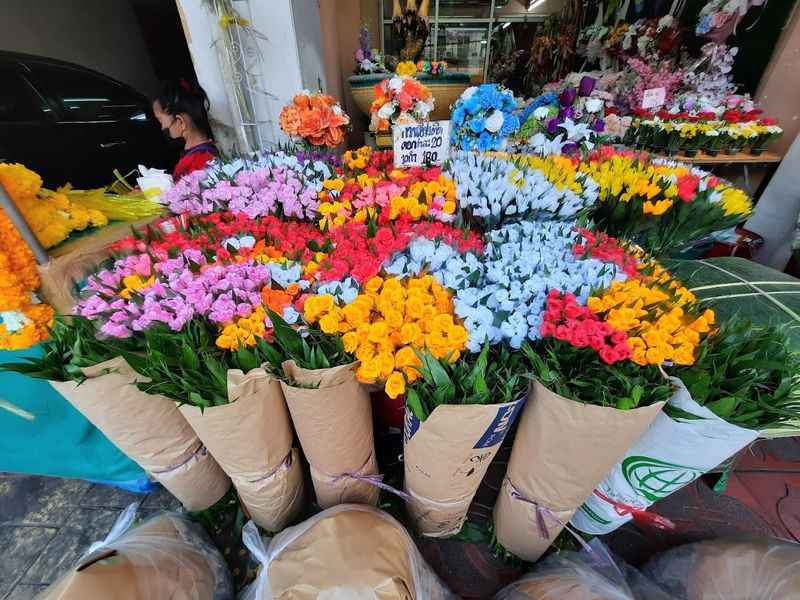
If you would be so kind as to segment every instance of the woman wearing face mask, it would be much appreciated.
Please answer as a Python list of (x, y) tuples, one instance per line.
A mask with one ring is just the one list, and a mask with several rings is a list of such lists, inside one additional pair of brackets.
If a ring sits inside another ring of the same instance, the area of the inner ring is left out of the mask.
[(163, 84), (160, 94), (152, 101), (153, 112), (167, 138), (183, 144), (183, 152), (173, 172), (173, 177), (176, 182), (189, 173), (205, 168), (208, 162), (218, 156), (218, 151), (214, 142), (208, 118), (209, 101), (205, 92), (200, 86), (191, 84), (185, 78), (179, 81), (167, 82)]

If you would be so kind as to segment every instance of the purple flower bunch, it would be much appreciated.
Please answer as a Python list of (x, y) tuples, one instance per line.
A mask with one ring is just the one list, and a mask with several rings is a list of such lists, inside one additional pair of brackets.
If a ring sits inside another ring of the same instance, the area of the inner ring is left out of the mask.
[(219, 211), (229, 210), (235, 213), (242, 213), (253, 219), (271, 214), (302, 219), (314, 219), (317, 214), (318, 203), (316, 187), (308, 184), (301, 173), (287, 165), (258, 167), (252, 170), (240, 170), (232, 180), (223, 178), (211, 184), (205, 172), (198, 171), (185, 177), (166, 193), (166, 198), (170, 211), (177, 214), (199, 215)]
[(75, 314), (100, 322), (100, 333), (109, 337), (126, 338), (157, 323), (164, 323), (174, 331), (179, 331), (194, 317), (204, 317), (217, 324), (231, 323), (236, 317), (248, 317), (257, 305), (262, 304), (261, 290), (272, 282), (269, 266), (252, 260), (233, 264), (209, 264), (201, 251), (188, 249), (178, 257), (155, 262), (147, 255), (138, 255), (117, 260), (112, 267), (89, 277), (85, 290), (89, 295), (77, 304)]

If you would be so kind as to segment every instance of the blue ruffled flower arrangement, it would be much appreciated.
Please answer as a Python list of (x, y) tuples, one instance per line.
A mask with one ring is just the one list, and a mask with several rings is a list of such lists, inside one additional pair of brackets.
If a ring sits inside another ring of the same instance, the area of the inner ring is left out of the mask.
[(484, 84), (466, 89), (453, 107), (452, 116), (451, 145), (462, 150), (496, 151), (505, 149), (509, 137), (520, 128), (520, 118), (515, 114), (517, 103), (512, 91), (497, 84)]

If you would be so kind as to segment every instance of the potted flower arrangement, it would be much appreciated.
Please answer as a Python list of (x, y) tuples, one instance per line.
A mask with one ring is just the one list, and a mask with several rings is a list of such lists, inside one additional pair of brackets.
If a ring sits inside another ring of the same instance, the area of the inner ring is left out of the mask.
[(407, 124), (428, 121), (434, 108), (434, 99), (429, 89), (415, 78), (416, 66), (409, 61), (398, 65), (396, 75), (388, 79), (384, 79), (374, 86), (375, 98), (370, 107), (370, 130), (378, 136), (378, 146), (385, 147), (392, 144), (388, 134), (392, 125), (397, 124)]
[(463, 150), (478, 150), (482, 152), (505, 149), (509, 138), (520, 126), (519, 118), (515, 113), (517, 102), (512, 91), (495, 84), (483, 84), (466, 89), (453, 107), (451, 137), (451, 144)]

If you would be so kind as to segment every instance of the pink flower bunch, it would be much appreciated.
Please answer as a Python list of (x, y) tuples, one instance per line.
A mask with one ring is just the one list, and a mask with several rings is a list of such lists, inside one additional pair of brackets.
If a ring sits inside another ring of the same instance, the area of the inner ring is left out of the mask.
[(543, 338), (551, 337), (568, 343), (577, 348), (591, 347), (607, 365), (630, 358), (632, 353), (628, 343), (628, 336), (626, 332), (614, 328), (600, 318), (588, 308), (579, 304), (575, 296), (570, 293), (563, 294), (557, 290), (552, 290), (548, 293), (546, 308), (540, 331)]

